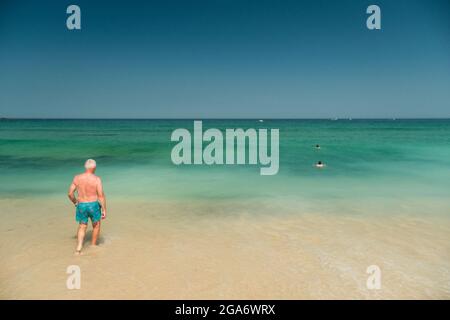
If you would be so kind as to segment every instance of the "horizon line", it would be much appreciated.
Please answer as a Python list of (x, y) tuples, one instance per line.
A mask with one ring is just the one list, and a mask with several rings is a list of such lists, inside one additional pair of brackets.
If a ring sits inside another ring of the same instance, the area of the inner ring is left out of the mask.
[(265, 117), (259, 118), (247, 117), (235, 118), (217, 117), (219, 118), (209, 117), (202, 118), (200, 117), (191, 117), (169, 118), (162, 117), (146, 118), (105, 118), (97, 117), (99, 118), (67, 117), (0, 117), (0, 120), (326, 120), (335, 121), (344, 120), (348, 121), (357, 120), (450, 120), (450, 116), (448, 117), (366, 117), (319, 117), (315, 118), (304, 117), (284, 118), (286, 117), (272, 118)]

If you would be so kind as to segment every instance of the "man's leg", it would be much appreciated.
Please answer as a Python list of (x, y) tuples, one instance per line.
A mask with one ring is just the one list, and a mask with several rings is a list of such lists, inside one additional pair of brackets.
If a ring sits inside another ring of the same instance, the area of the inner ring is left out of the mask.
[(80, 253), (83, 246), (84, 238), (86, 233), (87, 225), (88, 224), (80, 223), (79, 226), (77, 236), (78, 241), (77, 243), (77, 247), (76, 249), (77, 253)]
[(99, 236), (100, 232), (100, 229), (101, 221), (96, 221), (98, 222), (93, 223), (93, 227), (92, 236), (91, 245), (97, 245), (97, 240)]

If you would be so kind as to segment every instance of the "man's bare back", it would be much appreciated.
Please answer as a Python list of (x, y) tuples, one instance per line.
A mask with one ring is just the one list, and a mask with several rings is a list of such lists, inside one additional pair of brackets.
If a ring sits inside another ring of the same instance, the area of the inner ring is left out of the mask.
[(102, 184), (100, 178), (94, 174), (90, 173), (83, 173), (74, 177), (73, 184), (76, 188), (78, 195), (78, 202), (93, 202), (98, 200), (98, 195), (102, 193)]

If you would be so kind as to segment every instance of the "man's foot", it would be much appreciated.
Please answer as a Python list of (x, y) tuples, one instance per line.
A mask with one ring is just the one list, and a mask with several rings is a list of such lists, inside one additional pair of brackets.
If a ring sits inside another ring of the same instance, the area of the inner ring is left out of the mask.
[(82, 255), (81, 250), (76, 250), (75, 253), (75, 255), (80, 256), (78, 255)]

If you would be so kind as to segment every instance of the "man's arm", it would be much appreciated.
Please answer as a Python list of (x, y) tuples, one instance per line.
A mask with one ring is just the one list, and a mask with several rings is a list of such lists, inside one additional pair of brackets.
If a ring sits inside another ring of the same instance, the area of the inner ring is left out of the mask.
[(77, 199), (76, 198), (74, 192), (75, 194), (76, 189), (75, 178), (74, 178), (69, 188), (68, 195), (69, 198), (72, 203), (76, 206), (78, 203)]
[(98, 178), (97, 189), (97, 194), (99, 202), (100, 202), (102, 214), (102, 219), (105, 219), (106, 217), (106, 200), (105, 195), (103, 189), (102, 182), (100, 178)]

